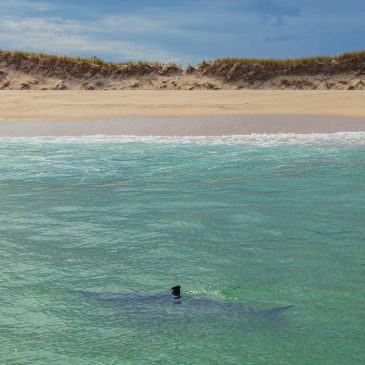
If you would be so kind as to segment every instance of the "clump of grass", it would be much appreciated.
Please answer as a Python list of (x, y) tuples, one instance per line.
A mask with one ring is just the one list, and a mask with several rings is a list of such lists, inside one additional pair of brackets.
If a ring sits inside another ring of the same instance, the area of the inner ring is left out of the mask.
[(157, 62), (139, 61), (134, 61), (116, 62), (106, 61), (100, 58), (96, 57), (89, 57), (91, 58), (83, 57), (75, 57), (62, 55), (48, 54), (40, 52), (31, 52), (15, 50), (14, 51), (4, 50), (0, 49), (0, 54), (14, 56), (18, 56), (30, 58), (39, 58), (48, 60), (52, 60), (68, 62), (85, 63), (98, 65), (123, 66), (143, 66), (147, 65), (154, 66), (162, 66), (162, 63)]
[(100, 65), (108, 64), (109, 63), (97, 57), (84, 58), (82, 57), (75, 57), (60, 55), (48, 54), (40, 52), (32, 52), (20, 51), (16, 50), (14, 51), (0, 50), (0, 54), (5, 54), (13, 56), (19, 56), (33, 58), (40, 58), (50, 60), (55, 60), (68, 62), (89, 63), (93, 64)]
[(149, 67), (154, 68), (152, 67), (160, 68), (166, 65), (160, 62), (152, 61), (147, 61), (139, 60), (137, 61), (117, 62), (111, 63), (111, 64), (119, 66), (126, 66), (136, 68), (140, 68)]
[[(334, 56), (318, 56), (293, 59), (285, 59), (263, 58), (219, 58), (210, 62), (217, 64), (251, 64), (274, 65), (291, 66), (293, 65), (315, 63), (337, 61), (341, 61), (352, 58), (361, 57), (365, 57), (365, 50), (361, 50), (359, 51), (349, 52)], [(200, 66), (208, 63), (204, 62)]]

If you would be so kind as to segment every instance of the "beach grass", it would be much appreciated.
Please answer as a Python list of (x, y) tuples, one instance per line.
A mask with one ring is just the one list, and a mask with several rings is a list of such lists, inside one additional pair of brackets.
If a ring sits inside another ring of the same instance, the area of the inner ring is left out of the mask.
[(7, 55), (16, 57), (17, 56), (31, 58), (38, 58), (42, 59), (69, 62), (84, 63), (93, 64), (101, 66), (138, 66), (150, 65), (159, 66), (164, 65), (160, 62), (138, 60), (136, 61), (128, 60), (130, 61), (119, 62), (107, 61), (95, 56), (93, 57), (82, 57), (61, 55), (42, 53), (44, 52), (32, 52), (16, 50), (4, 50), (0, 49), (0, 55)]
[(365, 50), (358, 50), (360, 51), (348, 52), (333, 56), (318, 56), (299, 58), (276, 59), (274, 58), (242, 58), (238, 57), (226, 58), (218, 58), (210, 62), (217, 64), (253, 64), (276, 65), (293, 65), (315, 63), (326, 62), (339, 61), (343, 61), (347, 59), (361, 57), (365, 57)]
[(0, 54), (7, 54), (13, 56), (18, 56), (34, 58), (39, 58), (51, 60), (56, 60), (70, 62), (90, 63), (94, 64), (101, 65), (108, 63), (100, 58), (96, 57), (85, 58), (83, 57), (76, 57), (61, 55), (50, 54), (39, 52), (31, 52), (15, 50), (14, 51), (4, 50), (0, 50)]
[[(275, 65), (284, 65), (291, 66), (295, 65), (325, 62), (337, 62), (359, 57), (365, 57), (365, 50), (360, 50), (358, 51), (348, 52), (333, 56), (318, 56), (299, 58), (275, 59), (277, 58), (247, 58), (237, 57), (219, 58), (212, 60), (205, 60), (197, 66), (208, 64), (252, 64)], [(72, 62), (93, 64), (101, 66), (163, 66), (161, 62), (139, 60), (137, 61), (132, 61), (132, 60), (120, 62), (107, 61), (97, 57), (75, 57), (71, 56), (50, 54), (39, 52), (30, 52), (17, 50), (9, 51), (10, 50), (0, 50), (0, 55), (5, 55), (44, 59), (68, 62)], [(173, 63), (166, 63), (172, 65), (178, 67)]]

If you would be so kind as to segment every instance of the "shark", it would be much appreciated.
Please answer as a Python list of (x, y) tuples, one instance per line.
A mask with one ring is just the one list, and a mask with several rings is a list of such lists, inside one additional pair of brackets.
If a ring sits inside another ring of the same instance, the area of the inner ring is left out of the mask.
[(281, 314), (294, 307), (294, 305), (289, 305), (260, 310), (254, 309), (229, 300), (217, 300), (202, 297), (188, 293), (183, 294), (180, 285), (176, 285), (171, 288), (163, 292), (154, 293), (138, 292), (119, 293), (107, 292), (99, 292), (77, 291), (78, 294), (85, 298), (90, 298), (117, 304), (126, 310), (130, 309), (134, 311), (141, 309), (141, 310), (152, 307), (158, 308), (160, 307), (173, 306), (197, 308), (208, 311), (220, 312), (228, 310), (240, 315), (260, 317), (273, 320), (278, 319)]

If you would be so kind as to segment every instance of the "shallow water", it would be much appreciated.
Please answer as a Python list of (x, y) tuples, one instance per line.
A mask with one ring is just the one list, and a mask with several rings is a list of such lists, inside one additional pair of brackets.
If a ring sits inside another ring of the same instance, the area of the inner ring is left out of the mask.
[[(0, 364), (362, 364), (365, 360), (365, 249), (365, 134), (338, 134), (303, 136), (293, 135), (207, 138), (151, 138), (121, 137), (0, 139)], [(137, 292), (154, 293), (163, 291), (176, 284), (183, 285), (183, 294), (211, 300), (213, 306), (153, 305), (140, 308), (78, 295), (76, 291), (105, 292)], [(230, 304), (246, 306), (257, 310), (292, 304), (296, 306), (277, 319), (246, 316), (232, 309)]]

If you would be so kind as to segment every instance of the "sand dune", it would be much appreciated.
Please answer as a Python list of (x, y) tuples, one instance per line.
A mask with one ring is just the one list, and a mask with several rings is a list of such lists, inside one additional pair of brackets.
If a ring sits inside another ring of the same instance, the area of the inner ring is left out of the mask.
[(168, 90), (226, 90), (251, 89), (274, 90), (365, 90), (365, 51), (352, 52), (336, 56), (318, 57), (312, 57), (301, 59), (236, 59), (232, 58), (207, 61), (195, 66), (181, 67), (174, 64), (165, 64), (149, 62), (142, 62), (121, 64), (106, 62), (96, 58), (86, 59), (22, 52), (0, 51), (0, 89), (19, 90)]

